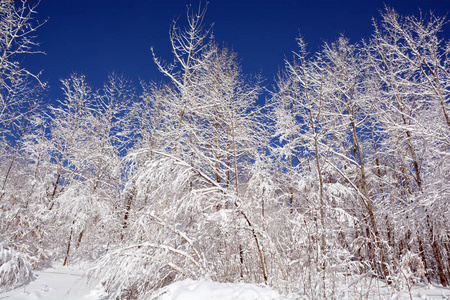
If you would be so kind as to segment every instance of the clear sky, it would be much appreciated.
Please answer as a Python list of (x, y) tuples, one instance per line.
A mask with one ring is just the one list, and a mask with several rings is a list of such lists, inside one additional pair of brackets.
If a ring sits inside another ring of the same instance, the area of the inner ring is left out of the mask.
[[(88, 80), (94, 88), (100, 88), (110, 72), (117, 71), (137, 82), (138, 78), (159, 81), (163, 79), (153, 63), (150, 48), (153, 44), (156, 54), (170, 61), (172, 59), (168, 33), (172, 19), (180, 17), (180, 22), (185, 20), (186, 5), (190, 4), (194, 7), (198, 7), (198, 1), (174, 0), (42, 0), (37, 9), (37, 20), (49, 20), (37, 33), (37, 39), (46, 55), (34, 55), (25, 59), (24, 63), (26, 67), (35, 72), (43, 70), (42, 79), (51, 85), (50, 97), (59, 97), (60, 86), (59, 79), (68, 77), (73, 72), (85, 74)], [(355, 42), (365, 37), (369, 37), (372, 31), (372, 17), (379, 18), (379, 10), (383, 9), (385, 4), (396, 9), (401, 15), (418, 14), (420, 9), (427, 13), (432, 9), (438, 16), (445, 16), (450, 10), (450, 0), (322, 0), (210, 0), (206, 17), (206, 24), (214, 23), (213, 31), (216, 41), (233, 49), (241, 60), (243, 71), (247, 74), (261, 73), (266, 80), (266, 84), (271, 85), (276, 74), (283, 66), (284, 57), (290, 58), (297, 49), (295, 40), (301, 32), (313, 53), (325, 41), (333, 41), (342, 33)], [(450, 39), (450, 25), (446, 25), (443, 37)]]

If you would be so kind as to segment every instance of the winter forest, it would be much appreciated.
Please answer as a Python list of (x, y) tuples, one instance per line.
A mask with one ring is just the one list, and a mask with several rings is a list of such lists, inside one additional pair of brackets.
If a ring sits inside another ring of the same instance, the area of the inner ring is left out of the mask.
[[(60, 82), (65, 96), (52, 104), (46, 100), (46, 85), (41, 76), (21, 67), (21, 57), (45, 50), (38, 47), (39, 23), (35, 22), (36, 2), (0, 0), (0, 291), (30, 283), (34, 271), (59, 261), (66, 266), (80, 260), (93, 262), (88, 275), (100, 279), (108, 299), (151, 299), (160, 288), (187, 278), (195, 280), (205, 278), (218, 282), (243, 282), (270, 286), (285, 295), (294, 294), (306, 299), (343, 299), (342, 286), (352, 287), (376, 279), (398, 289), (410, 289), (416, 282), (450, 287), (450, 42), (439, 37), (446, 19), (431, 13), (412, 16), (399, 16), (394, 9), (386, 8), (374, 20), (370, 39), (351, 43), (343, 34), (311, 54), (306, 41), (299, 36), (296, 54), (287, 58), (274, 86), (265, 86), (258, 76), (243, 74), (238, 55), (213, 38), (210, 25), (203, 22), (207, 6), (191, 9), (171, 26), (168, 38), (172, 46), (173, 60), (168, 62), (159, 57), (157, 44), (149, 55), (166, 79), (164, 83), (132, 82), (122, 75), (111, 74), (101, 89), (93, 89), (82, 74), (74, 74)], [(256, 102), (265, 93), (265, 105)]]

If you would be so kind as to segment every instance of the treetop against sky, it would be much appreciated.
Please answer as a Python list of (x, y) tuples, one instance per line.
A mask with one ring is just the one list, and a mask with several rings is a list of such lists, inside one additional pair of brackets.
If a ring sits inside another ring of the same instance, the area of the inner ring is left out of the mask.
[[(450, 286), (450, 152), (450, 40), (443, 16), (449, 10), (447, 1), (391, 3), (371, 28), (371, 17), (377, 18), (382, 3), (243, 2), (210, 2), (205, 19), (205, 3), (187, 10), (185, 2), (119, 1), (40, 1), (0, 1), (0, 231), (0, 291), (28, 283), (34, 278), (32, 270), (59, 261), (65, 266), (89, 260), (96, 260), (88, 275), (99, 278), (107, 298), (155, 299), (159, 288), (186, 279), (265, 284), (297, 298), (318, 299), (368, 298), (371, 287), (380, 295), (379, 279), (392, 291), (390, 299), (402, 291), (410, 291), (414, 284)], [(43, 96), (39, 80), (50, 82), (50, 97)], [(249, 75), (260, 73), (267, 80), (262, 84)], [(34, 25), (29, 22), (35, 8), (39, 13)], [(267, 106), (258, 107), (256, 102), (267, 96)], [(43, 44), (36, 50), (35, 39)], [(283, 75), (272, 80), (280, 69)]]
[[(168, 35), (171, 22), (177, 18), (183, 26), (185, 19), (186, 6), (192, 4), (193, 9), (199, 6), (196, 1), (176, 0), (160, 1), (138, 0), (133, 1), (123, 0), (42, 0), (37, 8), (37, 21), (49, 21), (36, 33), (40, 48), (46, 55), (26, 56), (24, 66), (34, 72), (43, 70), (42, 79), (50, 84), (52, 97), (60, 97), (60, 79), (64, 79), (74, 72), (86, 75), (88, 81), (96, 88), (100, 88), (110, 72), (123, 73), (135, 81), (139, 79), (159, 81), (163, 78), (152, 59), (150, 48), (154, 47), (156, 55), (170, 62), (173, 58)], [(285, 0), (281, 1), (255, 0), (233, 0), (223, 1), (213, 0), (209, 2), (205, 25), (213, 24), (213, 35), (217, 42), (222, 43), (236, 51), (240, 57), (244, 73), (251, 74), (261, 73), (269, 85), (279, 70), (283, 67), (285, 58), (291, 59), (292, 51), (297, 51), (296, 38), (301, 34), (307, 43), (311, 53), (315, 52), (324, 41), (334, 41), (340, 34), (344, 34), (354, 42), (370, 37), (373, 30), (371, 18), (379, 18), (379, 11), (384, 9), (385, 5), (392, 7), (401, 15), (419, 14), (420, 10), (424, 13), (431, 11), (440, 16), (446, 15), (450, 10), (450, 1), (440, 0), (418, 0), (362, 1), (352, 0), (336, 1), (332, 0), (318, 1)]]

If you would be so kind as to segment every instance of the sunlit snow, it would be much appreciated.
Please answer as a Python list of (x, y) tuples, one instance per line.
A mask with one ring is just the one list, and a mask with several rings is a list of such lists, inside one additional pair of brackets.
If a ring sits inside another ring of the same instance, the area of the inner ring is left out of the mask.
[(278, 300), (291, 299), (289, 298), (284, 298), (276, 291), (251, 284), (239, 283), (222, 283), (203, 281), (194, 281), (190, 279), (186, 279), (172, 284), (159, 292), (160, 295), (159, 300), (210, 300), (229, 300), (233, 299), (240, 300), (251, 300), (255, 299), (262, 300)]
[[(88, 300), (103, 299), (106, 295), (96, 280), (89, 283), (81, 266), (68, 267), (57, 265), (48, 269), (36, 272), (37, 278), (28, 285), (0, 294), (0, 299), (27, 300)], [(208, 281), (196, 281), (187, 279), (182, 281), (176, 282), (157, 291), (153, 294), (152, 299), (159, 300), (277, 300), (308, 299), (300, 295), (294, 295), (284, 296), (273, 289), (252, 284), (238, 283), (220, 283)], [(439, 299), (443, 300), (450, 299), (450, 288), (446, 288), (429, 285), (417, 284), (409, 291), (397, 291), (382, 284), (374, 283), (370, 287), (366, 286), (358, 292), (354, 289), (349, 289), (343, 284), (342, 288), (348, 290), (343, 299), (390, 299), (404, 300), (408, 299), (417, 300), (423, 299), (430, 300)]]

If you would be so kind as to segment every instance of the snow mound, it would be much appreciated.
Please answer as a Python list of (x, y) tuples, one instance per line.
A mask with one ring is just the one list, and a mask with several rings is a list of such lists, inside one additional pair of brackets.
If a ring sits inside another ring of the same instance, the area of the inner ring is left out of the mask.
[(172, 284), (157, 291), (155, 299), (162, 300), (232, 300), (284, 300), (289, 298), (283, 298), (278, 292), (271, 289), (251, 284), (239, 283), (221, 283), (206, 281), (195, 281), (191, 279), (187, 279)]

